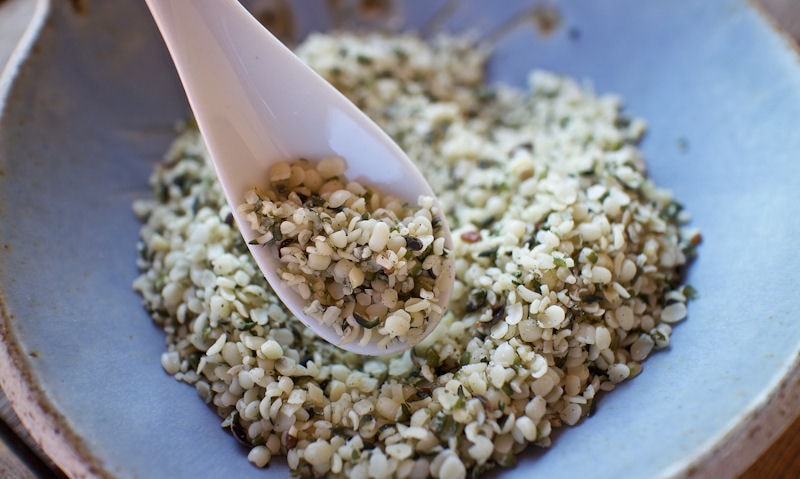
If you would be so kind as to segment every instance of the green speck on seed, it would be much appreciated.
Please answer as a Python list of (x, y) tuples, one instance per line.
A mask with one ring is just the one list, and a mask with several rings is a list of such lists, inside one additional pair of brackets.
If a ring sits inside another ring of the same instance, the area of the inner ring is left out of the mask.
[(504, 455), (496, 462), (502, 467), (510, 468), (515, 466), (517, 461), (516, 455), (512, 452), (508, 452), (508, 453)]
[(477, 162), (477, 167), (480, 169), (487, 169), (497, 165), (497, 163), (495, 160), (491, 159), (483, 158), (485, 159), (479, 159)]
[[(492, 225), (496, 220), (497, 219), (493, 216), (489, 216), (483, 220), (476, 225), (481, 229), (485, 229)], [(493, 232), (492, 236), (497, 236)]]
[(497, 95), (496, 91), (492, 88), (488, 86), (480, 86), (477, 92), (479, 102), (486, 103), (492, 101), (496, 99)]
[(360, 418), (359, 424), (359, 428), (362, 428), (368, 426), (372, 423), (376, 421), (374, 416), (370, 414), (366, 414)]
[(451, 415), (440, 412), (431, 419), (431, 427), (434, 433), (441, 439), (448, 439), (456, 432), (458, 428), (456, 423)]
[(431, 369), (435, 369), (440, 363), (440, 356), (434, 348), (429, 348), (426, 352), (426, 363)]
[(694, 300), (698, 298), (699, 296), (699, 292), (692, 286), (688, 284), (683, 287), (683, 293), (687, 300)]
[(419, 261), (415, 261), (411, 267), (409, 269), (409, 275), (412, 277), (417, 277), (421, 274), (422, 270), (422, 265)]
[(461, 355), (459, 361), (460, 366), (464, 366), (468, 364), (470, 364), (471, 358), (471, 354), (470, 352), (465, 350)]
[(502, 183), (495, 184), (492, 189), (496, 192), (507, 192), (511, 191), (511, 186), (506, 182), (500, 182)]
[(670, 221), (676, 221), (679, 215), (683, 208), (683, 205), (675, 201), (670, 201), (663, 209), (660, 216), (664, 219)]
[(196, 371), (199, 365), (200, 360), (202, 357), (202, 353), (197, 352), (193, 352), (195, 353), (192, 353), (187, 357), (187, 361), (190, 368), (190, 370)]
[(263, 436), (259, 435), (251, 441), (251, 445), (254, 447), (256, 446), (260, 446), (266, 444), (266, 440)]
[(597, 294), (593, 293), (589, 293), (581, 296), (581, 302), (586, 303), (593, 303), (601, 301), (603, 297)]
[(586, 409), (587, 413), (587, 417), (592, 415), (594, 411), (594, 407), (595, 403), (593, 398), (591, 398), (587, 400)]
[(404, 62), (408, 60), (409, 56), (407, 52), (404, 50), (398, 47), (393, 49), (393, 53), (400, 62)]
[(372, 321), (368, 320), (359, 314), (354, 312), (353, 315), (354, 318), (357, 323), (358, 324), (366, 329), (372, 329), (380, 324), (380, 320), (377, 316), (371, 320)]
[(563, 368), (566, 363), (568, 358), (566, 354), (562, 356), (555, 357), (554, 362), (555, 366), (559, 368)]
[(410, 406), (407, 403), (403, 402), (398, 412), (396, 421), (399, 423), (407, 423), (410, 419), (412, 414)]
[(510, 397), (512, 396), (514, 392), (509, 383), (504, 383), (501, 389), (506, 395)]
[(488, 291), (480, 289), (482, 290), (476, 290), (470, 293), (466, 306), (466, 312), (474, 312), (486, 304), (487, 292)]
[(279, 242), (283, 240), (283, 236), (279, 224), (275, 224), (271, 227), (270, 231), (272, 234), (272, 238), (270, 242)]

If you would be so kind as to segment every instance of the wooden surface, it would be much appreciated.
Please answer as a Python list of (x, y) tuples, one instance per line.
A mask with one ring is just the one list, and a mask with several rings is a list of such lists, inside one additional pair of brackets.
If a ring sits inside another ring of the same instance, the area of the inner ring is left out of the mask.
[(65, 479), (65, 477), (45, 454), (40, 450), (24, 428), (15, 414), (4, 394), (0, 390), (0, 479)]
[[(6, 398), (0, 390), (0, 479), (60, 479), (64, 477), (36, 446), (24, 430), (11, 409)], [(739, 479), (793, 479), (800, 478), (800, 417), (799, 416), (776, 441), (743, 473)], [(800, 41), (800, 9), (796, 0), (755, 0), (781, 24), (788, 35)], [(13, 6), (17, 1), (6, 2), (6, 7)], [(0, 60), (4, 60), (2, 51), (0, 51)], [(4, 35), (0, 35), (0, 40), (4, 40)]]
[(782, 436), (765, 451), (758, 460), (741, 475), (739, 479), (793, 479), (800, 478), (800, 417), (798, 417)]

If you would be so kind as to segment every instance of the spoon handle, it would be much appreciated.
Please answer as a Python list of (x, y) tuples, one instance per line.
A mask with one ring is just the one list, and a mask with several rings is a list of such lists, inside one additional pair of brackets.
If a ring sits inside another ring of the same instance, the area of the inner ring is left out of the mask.
[[(408, 184), (408, 171), (418, 172), (397, 146), (369, 119), (339, 92), (302, 62), (235, 0), (146, 0), (172, 56), (203, 135), (214, 159), (218, 174), (229, 191), (243, 192), (253, 184), (255, 178), (265, 178), (269, 164), (297, 157), (318, 158), (333, 155), (345, 157), (348, 162), (348, 173), (370, 172), (369, 183), (396, 193), (403, 193), (403, 180)], [(402, 158), (406, 165), (399, 165), (397, 161), (381, 161), (390, 158)], [(425, 183), (421, 177), (412, 182)]]

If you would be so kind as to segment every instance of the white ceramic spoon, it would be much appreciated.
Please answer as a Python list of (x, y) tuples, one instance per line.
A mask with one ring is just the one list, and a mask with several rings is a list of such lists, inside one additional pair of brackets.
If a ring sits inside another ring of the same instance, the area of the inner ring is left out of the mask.
[[(266, 186), (270, 164), (299, 158), (320, 159), (333, 155), (344, 157), (349, 165), (345, 175), (415, 204), (419, 195), (435, 196), (422, 175), (395, 143), (354, 105), (302, 62), (270, 33), (235, 0), (146, 0), (169, 49), (236, 221), (247, 241), (254, 237), (247, 224), (237, 213), (237, 205), (243, 203), (244, 193), (255, 186)], [(250, 251), (275, 292), (296, 316), (325, 340), (354, 352), (370, 355), (394, 353), (414, 345), (395, 341), (388, 348), (379, 348), (375, 342), (362, 346), (356, 341), (343, 345), (333, 328), (321, 324), (303, 312), (306, 302), (290, 288), (283, 285), (277, 274), (278, 262), (271, 248), (250, 245)], [(440, 305), (446, 309), (454, 280), (452, 267), (440, 276)], [(435, 328), (440, 318), (431, 316), (426, 327), (425, 337)], [(443, 221), (447, 247), (453, 246), (449, 230)]]

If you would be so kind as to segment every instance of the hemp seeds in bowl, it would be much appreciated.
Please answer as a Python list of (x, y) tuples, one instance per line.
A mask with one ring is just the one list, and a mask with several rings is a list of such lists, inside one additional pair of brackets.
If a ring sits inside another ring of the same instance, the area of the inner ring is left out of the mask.
[[(342, 34), (310, 36), (296, 52), (383, 127), (419, 167), (438, 196), (453, 233), (452, 259), (456, 277), (450, 305), (436, 330), (418, 346), (400, 355), (376, 358), (355, 356), (323, 341), (287, 313), (254, 264), (214, 176), (198, 131), (186, 127), (152, 177), (154, 199), (134, 205), (143, 220), (137, 288), (156, 323), (166, 332), (168, 350), (161, 357), (166, 372), (194, 386), (223, 419), (221, 424), (249, 448), (248, 459), (257, 466), (266, 466), (274, 456), (285, 456), (294, 475), (305, 477), (479, 477), (490, 468), (514, 466), (516, 456), (531, 445), (549, 447), (553, 429), (576, 424), (591, 412), (596, 395), (642, 372), (642, 362), (654, 351), (668, 346), (673, 325), (687, 317), (686, 303), (694, 292), (680, 278), (701, 236), (684, 226), (688, 218), (676, 201), (649, 180), (637, 144), (644, 131), (644, 122), (623, 116), (618, 97), (597, 95), (569, 79), (543, 72), (532, 72), (528, 91), (484, 83), (483, 67), (489, 52), (462, 38), (443, 37), (428, 43), (412, 35), (391, 36)], [(398, 230), (397, 249), (415, 244), (404, 231)], [(434, 216), (422, 202), (417, 209), (433, 225)]]

